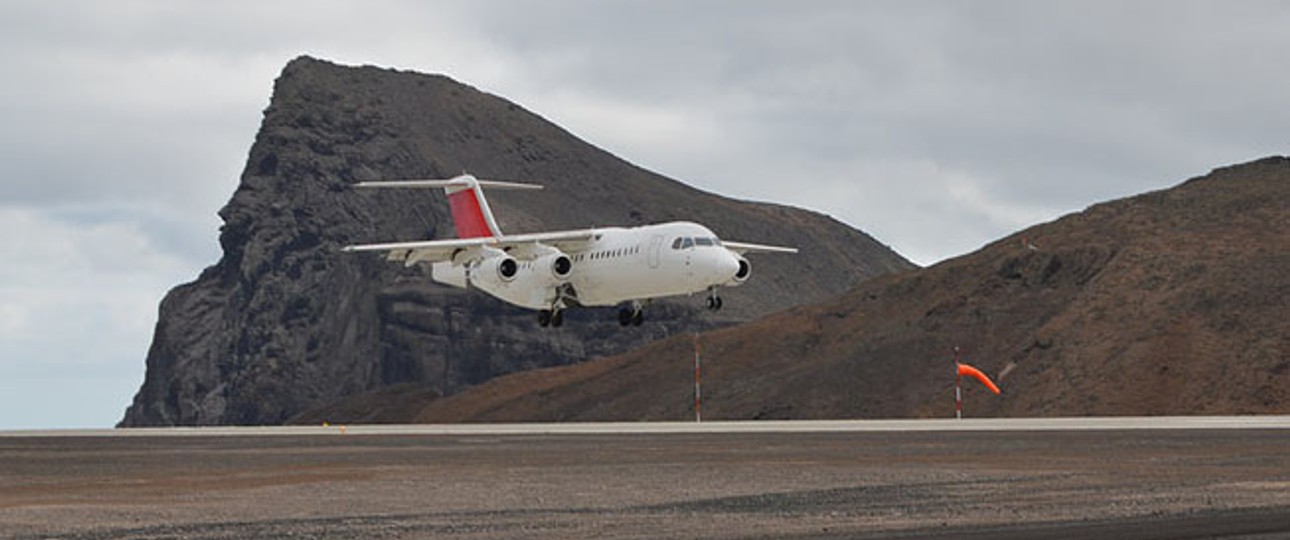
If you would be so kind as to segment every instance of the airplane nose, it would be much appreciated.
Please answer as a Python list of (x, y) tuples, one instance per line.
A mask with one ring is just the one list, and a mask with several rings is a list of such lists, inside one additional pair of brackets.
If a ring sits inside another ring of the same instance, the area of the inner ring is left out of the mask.
[(722, 282), (733, 280), (738, 273), (740, 267), (738, 257), (728, 250), (722, 249), (719, 259), (718, 270), (718, 279)]

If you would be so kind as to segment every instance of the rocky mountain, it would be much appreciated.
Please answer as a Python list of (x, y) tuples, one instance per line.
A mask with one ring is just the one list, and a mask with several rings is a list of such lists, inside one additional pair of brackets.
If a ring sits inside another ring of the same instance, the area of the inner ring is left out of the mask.
[[(222, 257), (193, 282), (176, 287), (163, 299), (143, 383), (120, 425), (273, 424), (358, 394), (405, 395), (411, 386), (429, 395), (450, 395), (501, 374), (616, 354), (671, 334), (742, 322), (780, 308), (829, 298), (872, 276), (913, 268), (911, 264), (869, 236), (818, 213), (770, 204), (741, 202), (706, 193), (652, 173), (598, 149), (515, 104), (444, 77), (369, 67), (346, 67), (303, 56), (290, 62), (279, 77), (235, 194), (220, 212)], [(481, 177), (544, 184), (544, 192), (493, 192), (489, 198), (502, 228), (509, 232), (638, 224), (684, 219), (705, 223), (725, 238), (798, 246), (802, 255), (757, 257), (749, 284), (724, 293), (727, 307), (718, 317), (698, 309), (698, 298), (650, 305), (646, 326), (623, 331), (605, 310), (571, 310), (562, 329), (539, 329), (534, 315), (482, 294), (433, 285), (422, 268), (405, 269), (373, 255), (338, 252), (345, 244), (452, 236), (452, 224), (441, 192), (385, 190), (375, 193), (351, 189), (358, 181), (450, 177), (465, 171)]]
[[(1004, 390), (996, 397), (971, 380), (963, 386), (966, 416), (1152, 415), (1290, 413), (1290, 158), (1273, 157), (1217, 170), (1173, 188), (1101, 204), (1001, 239), (975, 252), (927, 268), (868, 280), (837, 298), (775, 314), (758, 322), (701, 333), (705, 419), (947, 417), (954, 415), (953, 347), (963, 348), (966, 361), (990, 373)], [(430, 403), (416, 419), (422, 422), (692, 419), (694, 338), (682, 335), (622, 355), (571, 367), (534, 371), (496, 379), (470, 391)]]

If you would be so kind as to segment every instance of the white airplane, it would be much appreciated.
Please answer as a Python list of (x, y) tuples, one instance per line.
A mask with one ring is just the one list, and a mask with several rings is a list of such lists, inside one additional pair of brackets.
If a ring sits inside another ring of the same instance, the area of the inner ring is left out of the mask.
[(428, 262), (434, 281), (461, 288), (474, 287), (506, 302), (538, 311), (540, 326), (562, 326), (564, 309), (580, 306), (623, 306), (618, 316), (621, 326), (642, 324), (643, 300), (708, 291), (707, 308), (715, 310), (722, 308), (718, 287), (740, 285), (749, 278), (751, 267), (742, 254), (754, 252), (797, 253), (794, 248), (721, 241), (710, 229), (692, 222), (674, 222), (629, 228), (604, 228), (512, 235), (501, 233), (481, 188), (500, 189), (542, 189), (539, 185), (481, 180), (466, 174), (447, 180), (416, 180), (355, 183), (359, 188), (444, 188), (459, 238), (435, 240), (344, 246), (346, 252), (382, 251), (388, 261), (402, 261), (405, 267)]

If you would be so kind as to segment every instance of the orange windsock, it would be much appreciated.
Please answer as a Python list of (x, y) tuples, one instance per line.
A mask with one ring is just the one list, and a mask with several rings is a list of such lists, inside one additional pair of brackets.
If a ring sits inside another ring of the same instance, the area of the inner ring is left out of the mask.
[(976, 368), (966, 364), (961, 363), (957, 363), (957, 374), (960, 376), (970, 376), (976, 379), (996, 394), (1000, 394), (1000, 389), (982, 372)]

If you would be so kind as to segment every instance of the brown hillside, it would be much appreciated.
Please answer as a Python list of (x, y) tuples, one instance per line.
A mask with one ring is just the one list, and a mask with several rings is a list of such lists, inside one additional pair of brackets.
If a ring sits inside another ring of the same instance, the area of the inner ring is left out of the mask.
[[(964, 387), (967, 416), (1128, 415), (1290, 413), (1290, 305), (1290, 158), (1274, 157), (1218, 170), (1174, 188), (1102, 204), (1004, 238), (976, 252), (923, 269), (871, 279), (834, 301), (796, 308), (754, 323), (703, 333), (705, 419), (904, 417), (953, 415), (952, 346), (968, 350), (968, 361), (997, 377), (1005, 392), (998, 397), (973, 384)], [(418, 421), (495, 421), (681, 419), (692, 418), (692, 337), (678, 336), (626, 354), (591, 363), (504, 377), (460, 395), (430, 403)]]

